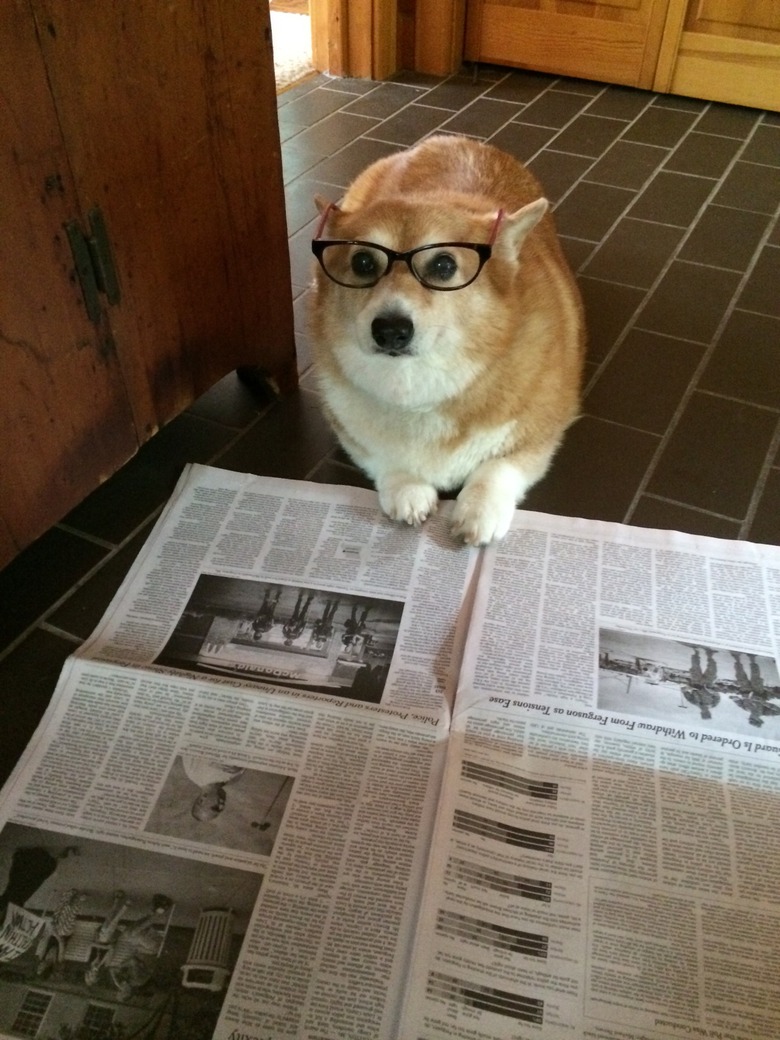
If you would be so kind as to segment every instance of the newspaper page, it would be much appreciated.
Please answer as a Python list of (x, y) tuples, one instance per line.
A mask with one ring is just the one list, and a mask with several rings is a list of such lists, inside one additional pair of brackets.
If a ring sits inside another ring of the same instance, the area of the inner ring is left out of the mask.
[(674, 1040), (685, 1036), (722, 1040), (775, 1040), (780, 1034), (780, 893), (773, 873), (780, 851), (780, 692), (780, 549), (774, 548), (520, 512), (505, 543), (485, 551), (464, 658), (407, 1002), (400, 1034), (406, 1040), (497, 1040)]
[(454, 547), (442, 518), (415, 532), (383, 520), (370, 492), (264, 479), (194, 466), (186, 474), (93, 638), (67, 662), (47, 715), (5, 789), (0, 812), (0, 1037), (217, 1040), (395, 1038), (440, 783), (462, 636), (459, 626), (479, 554)]

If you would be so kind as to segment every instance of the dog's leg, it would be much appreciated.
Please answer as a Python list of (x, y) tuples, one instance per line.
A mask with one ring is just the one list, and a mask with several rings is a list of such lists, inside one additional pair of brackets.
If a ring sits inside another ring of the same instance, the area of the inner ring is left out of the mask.
[(392, 519), (414, 525), (420, 525), (437, 511), (438, 495), (435, 487), (403, 471), (395, 471), (376, 478), (376, 485), (382, 510)]
[(523, 455), (521, 462), (507, 458), (491, 459), (479, 465), (468, 478), (458, 496), (453, 512), (451, 529), (453, 536), (460, 539), (469, 545), (484, 545), (504, 537), (509, 530), (515, 509), (530, 488), (545, 474), (553, 453), (548, 451), (536, 456)]

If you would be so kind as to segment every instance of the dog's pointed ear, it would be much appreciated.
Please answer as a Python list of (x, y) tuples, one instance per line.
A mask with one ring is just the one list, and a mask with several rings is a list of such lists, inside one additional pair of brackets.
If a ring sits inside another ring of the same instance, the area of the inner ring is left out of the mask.
[(498, 231), (498, 240), (516, 256), (519, 252), (525, 239), (547, 212), (550, 204), (546, 198), (540, 198), (511, 214), (504, 216), (501, 226)]
[(330, 206), (334, 211), (338, 209), (337, 205), (329, 200), (324, 196), (318, 193), (314, 197), (315, 205), (319, 214), (322, 215)]

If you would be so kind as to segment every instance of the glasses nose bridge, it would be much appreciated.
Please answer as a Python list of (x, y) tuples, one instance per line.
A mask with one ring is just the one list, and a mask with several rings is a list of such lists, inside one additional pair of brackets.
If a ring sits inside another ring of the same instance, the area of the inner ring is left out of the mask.
[(396, 262), (401, 262), (405, 264), (409, 272), (413, 277), (417, 278), (412, 265), (413, 256), (416, 251), (415, 249), (403, 252), (386, 248), (385, 247), (384, 251), (388, 261), (386, 269), (383, 273), (382, 277), (386, 277), (390, 275)]

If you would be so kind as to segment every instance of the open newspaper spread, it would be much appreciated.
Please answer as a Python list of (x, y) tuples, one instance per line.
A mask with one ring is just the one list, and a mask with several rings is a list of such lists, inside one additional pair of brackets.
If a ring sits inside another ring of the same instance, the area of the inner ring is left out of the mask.
[(780, 1033), (780, 904), (773, 873), (780, 846), (780, 549), (520, 512), (506, 541), (481, 553), (456, 547), (447, 531), (448, 506), (418, 531), (387, 522), (372, 492), (255, 477), (194, 465), (188, 470), (94, 636), (66, 664), (48, 713), (1, 796), (0, 825), (0, 1037), (233, 1040), (431, 1040), (435, 1038), (641, 1040), (697, 1036), (737, 1040), (775, 1040)]

